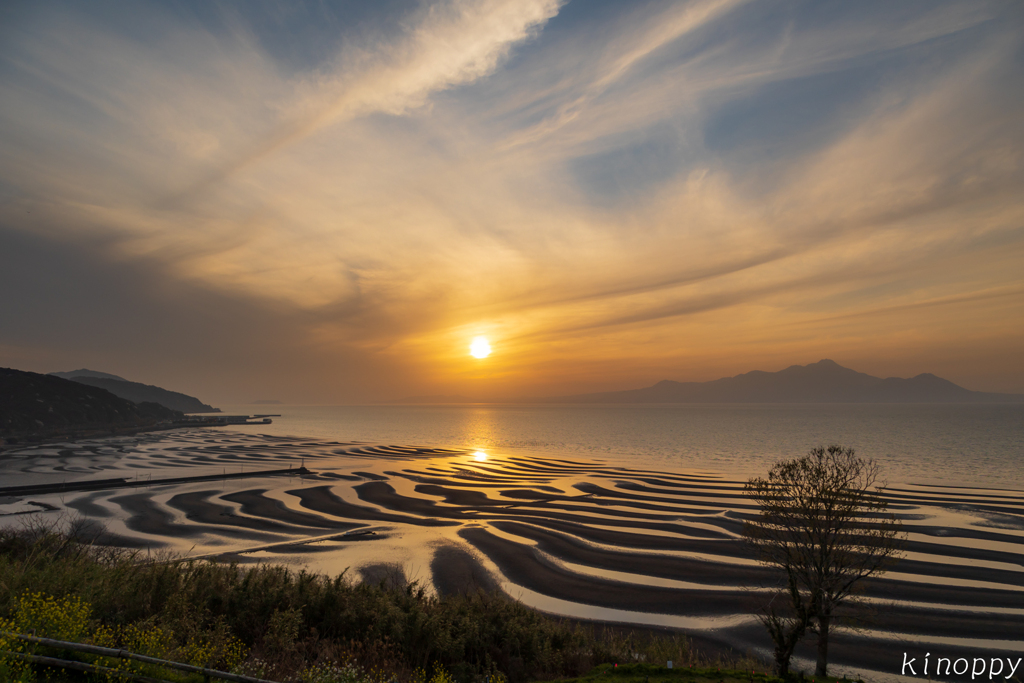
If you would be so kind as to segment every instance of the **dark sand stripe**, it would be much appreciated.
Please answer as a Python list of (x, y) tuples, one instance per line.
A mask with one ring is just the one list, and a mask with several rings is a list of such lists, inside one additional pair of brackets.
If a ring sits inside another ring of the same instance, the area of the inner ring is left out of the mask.
[(263, 533), (189, 524), (182, 524), (175, 522), (173, 516), (154, 503), (150, 493), (140, 493), (111, 498), (112, 502), (116, 503), (132, 515), (125, 523), (128, 528), (134, 531), (154, 536), (164, 536), (172, 538), (196, 538), (208, 534), (255, 542), (268, 542), (281, 539)]
[(105, 519), (112, 517), (112, 512), (105, 507), (95, 503), (98, 498), (105, 497), (105, 493), (92, 493), (75, 499), (66, 503), (68, 507), (76, 510), (81, 514), (87, 517), (97, 519)]
[(242, 512), (251, 516), (277, 520), (294, 525), (314, 529), (350, 529), (362, 526), (335, 521), (324, 517), (287, 508), (281, 501), (264, 496), (266, 489), (252, 489), (224, 495), (221, 497), (230, 502), (238, 503)]
[[(645, 515), (618, 510), (604, 510), (599, 502), (593, 507), (566, 505), (555, 506), (542, 502), (534, 503), (505, 503), (491, 507), (474, 508), (480, 515), (471, 519), (492, 519), (520, 516), (558, 519), (582, 524), (593, 523), (604, 525), (640, 528), (679, 534), (688, 534), (692, 530), (680, 524), (655, 521), (678, 519), (678, 515)], [(401, 512), (462, 519), (467, 519), (466, 513), (474, 510), (462, 511), (444, 508), (431, 501), (411, 498), (397, 494), (392, 487), (383, 482), (372, 482), (355, 487), (360, 498), (376, 505)], [(680, 509), (679, 512), (703, 512), (696, 509), (690, 510)], [(707, 535), (704, 530), (698, 530), (700, 535)], [(571, 514), (577, 512), (585, 514)]]
[(546, 562), (533, 551), (494, 535), (479, 527), (460, 529), (459, 535), (494, 562), (508, 579), (517, 584), (541, 594), (580, 603), (615, 609), (655, 613), (689, 615), (724, 615), (749, 612), (756, 608), (757, 598), (730, 590), (689, 592), (659, 587), (646, 587), (578, 575)]
[(209, 498), (217, 495), (219, 491), (208, 490), (204, 491), (182, 493), (169, 498), (168, 505), (185, 513), (187, 518), (199, 523), (234, 527), (259, 531), (293, 535), (307, 533), (309, 528), (289, 525), (263, 517), (253, 517), (239, 516), (232, 507), (210, 503)]
[(743, 585), (756, 586), (767, 586), (775, 583), (776, 572), (760, 566), (750, 566), (708, 561), (692, 558), (645, 553), (634, 553), (597, 548), (575, 537), (550, 531), (520, 522), (506, 521), (495, 521), (493, 526), (504, 532), (537, 542), (542, 551), (571, 563), (621, 572), (638, 574), (638, 580), (648, 576), (712, 585), (735, 586)]
[(348, 503), (331, 492), (331, 487), (327, 486), (304, 488), (286, 492), (299, 498), (303, 507), (319, 512), (347, 519), (394, 522), (403, 523), (418, 526), (446, 526), (457, 525), (458, 522), (433, 519), (425, 519), (404, 515), (397, 515), (379, 511), (373, 508), (353, 505)]

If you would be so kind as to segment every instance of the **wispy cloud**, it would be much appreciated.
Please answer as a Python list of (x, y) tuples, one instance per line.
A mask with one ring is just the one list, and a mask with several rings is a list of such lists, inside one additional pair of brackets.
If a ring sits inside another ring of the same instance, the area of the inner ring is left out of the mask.
[(7, 228), (57, 243), (87, 243), (113, 265), (145, 264), (150, 277), (252, 305), (288, 330), (290, 348), (398, 367), (410, 382), (442, 384), (455, 373), (464, 337), (485, 330), (504, 342), (507, 377), (492, 391), (529, 392), (531, 382), (557, 384), (548, 353), (562, 359), (567, 383), (603, 361), (663, 378), (725, 352), (800, 361), (817, 337), (821, 346), (858, 343), (886, 347), (889, 322), (866, 342), (862, 321), (906, 310), (906, 338), (925, 339), (941, 325), (931, 302), (971, 301), (998, 317), (1018, 295), (1024, 176), (1024, 99), (1018, 92), (1021, 17), (1004, 6), (958, 2), (811, 13), (732, 0), (633, 5), (599, 11), (555, 0), (466, 2), (449, 0), (339, 30), (337, 45), (312, 67), (283, 63), (241, 19), (224, 27), (157, 6), (138, 6), (139, 30), (88, 8), (39, 4), (0, 33), (0, 219)]
[(400, 115), (425, 105), (432, 94), (477, 80), (491, 73), (515, 45), (531, 36), (556, 13), (564, 0), (489, 0), (485, 2), (451, 1), (427, 7), (410, 19), (402, 36), (391, 45), (358, 45), (344, 49), (327, 69), (301, 79), (295, 84), (293, 97), (281, 106), (281, 123), (242, 154), (216, 169), (174, 199), (179, 201), (196, 193), (210, 190), (213, 185), (330, 125), (374, 113)]

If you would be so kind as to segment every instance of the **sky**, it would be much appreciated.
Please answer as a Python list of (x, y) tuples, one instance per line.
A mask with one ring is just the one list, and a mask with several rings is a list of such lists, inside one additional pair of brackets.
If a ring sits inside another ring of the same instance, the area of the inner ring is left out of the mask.
[[(43, 372), (89, 368), (199, 396), (206, 402), (364, 403), (422, 395), (458, 395), (487, 401), (636, 388), (663, 380), (700, 381), (828, 359), (871, 375), (908, 377), (928, 371), (976, 391), (1024, 392), (1024, 5), (1013, 2), (873, 2), (497, 0), (286, 2), (33, 2), (0, 4), (0, 366)], [(475, 359), (468, 349), (478, 335), (489, 339), (492, 355)]]

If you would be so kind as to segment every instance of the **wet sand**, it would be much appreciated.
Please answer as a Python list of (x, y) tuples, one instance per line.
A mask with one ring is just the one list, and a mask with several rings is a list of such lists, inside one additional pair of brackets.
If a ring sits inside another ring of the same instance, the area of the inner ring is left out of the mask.
[[(740, 536), (743, 522), (756, 512), (741, 493), (743, 481), (692, 473), (655, 472), (516, 453), (477, 454), (446, 449), (343, 443), (197, 429), (22, 448), (0, 454), (4, 492), (0, 523), (9, 527), (29, 518), (54, 518), (64, 509), (106, 526), (105, 542), (243, 562), (281, 562), (378, 581), (412, 580), (442, 594), (498, 589), (539, 609), (572, 618), (594, 618), (644, 627), (681, 629), (706, 646), (769, 656), (771, 643), (754, 616), (780, 585), (778, 574), (754, 561)], [(889, 490), (890, 506), (909, 534), (905, 557), (888, 575), (866, 581), (861, 601), (844, 609), (847, 625), (836, 632), (829, 648), (837, 672), (864, 673), (875, 680), (898, 675), (904, 652), (959, 657), (1007, 657), (1024, 648), (1024, 492), (901, 484)], [(811, 638), (797, 654), (813, 659)]]

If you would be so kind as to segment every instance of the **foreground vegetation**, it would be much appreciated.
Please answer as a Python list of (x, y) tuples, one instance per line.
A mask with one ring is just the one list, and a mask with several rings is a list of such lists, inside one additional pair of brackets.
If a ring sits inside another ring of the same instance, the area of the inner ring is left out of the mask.
[[(707, 682), (720, 683), (782, 683), (783, 679), (752, 669), (743, 670), (734, 668), (689, 666), (675, 666), (671, 670), (665, 666), (639, 663), (618, 666), (613, 664), (603, 664), (595, 667), (584, 676), (562, 680), (557, 683), (703, 683)], [(790, 679), (807, 683), (854, 683), (848, 679), (840, 679), (833, 677), (822, 677), (806, 678), (801, 674), (798, 678)]]
[[(333, 577), (271, 565), (246, 566), (150, 558), (138, 553), (93, 545), (81, 524), (60, 531), (44, 527), (0, 532), (0, 631), (31, 632), (38, 636), (122, 648), (142, 654), (276, 680), (327, 683), (462, 683), (506, 680), (511, 682), (583, 676), (597, 665), (673, 661), (676, 667), (764, 672), (762, 664), (745, 659), (709, 659), (693, 649), (684, 636), (599, 629), (548, 617), (498, 593), (437, 597), (416, 585), (358, 584), (344, 574)], [(32, 680), (37, 673), (16, 658), (0, 656), (0, 680)], [(132, 663), (133, 671), (161, 678), (186, 681), (189, 677)], [(32, 645), (0, 636), (0, 650), (27, 651)], [(129, 663), (81, 657), (100, 665), (127, 670)]]

